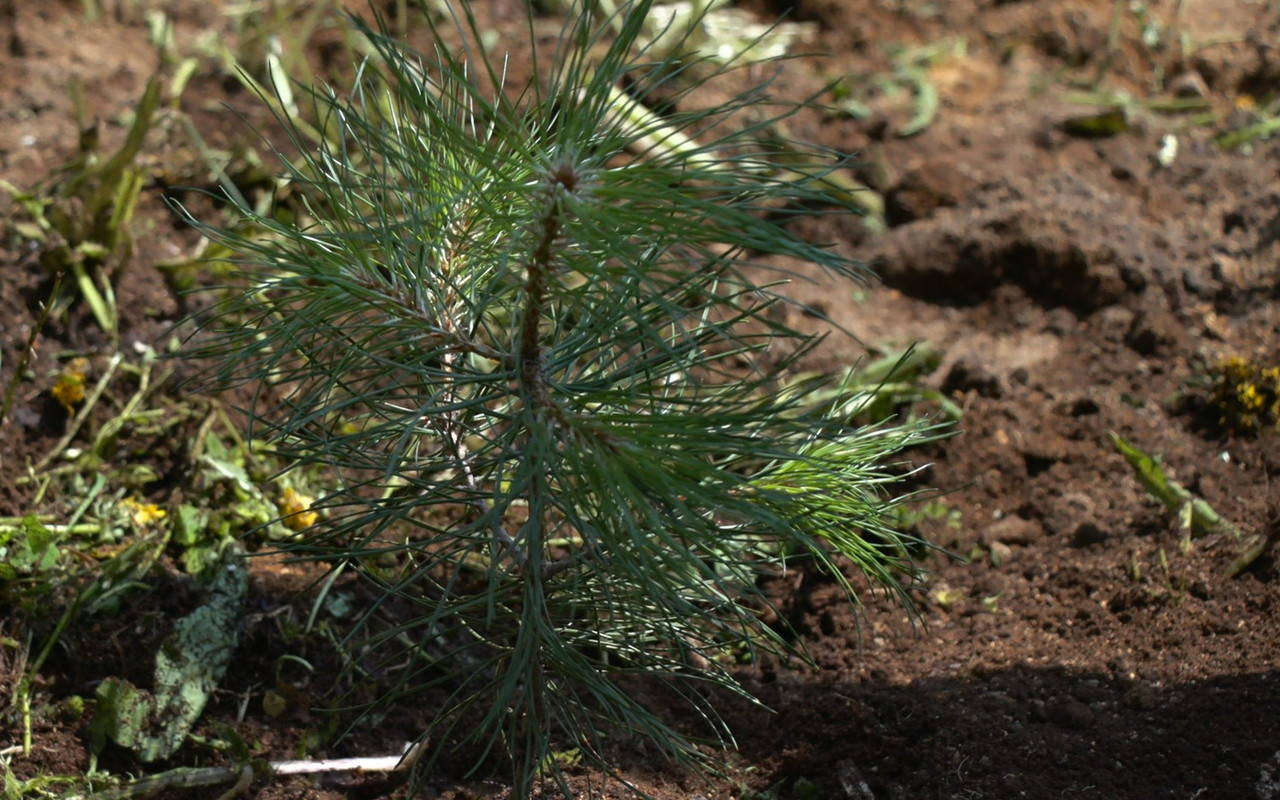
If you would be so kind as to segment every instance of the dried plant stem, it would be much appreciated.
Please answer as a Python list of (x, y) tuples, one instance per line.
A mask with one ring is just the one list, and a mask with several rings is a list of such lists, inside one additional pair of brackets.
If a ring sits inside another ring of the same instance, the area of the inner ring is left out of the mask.
[(179, 768), (91, 794), (97, 800), (129, 800), (133, 798), (150, 797), (165, 791), (200, 788), (235, 782), (235, 786), (222, 797), (232, 797), (243, 794), (255, 779), (265, 779), (275, 775), (309, 775), (342, 772), (391, 772), (405, 769), (415, 761), (422, 747), (416, 746), (400, 755), (310, 760), (296, 760), (202, 768)]
[(28, 368), (38, 337), (46, 324), (51, 314), (55, 299), (60, 291), (64, 273), (60, 271), (54, 276), (54, 282), (49, 294), (49, 298), (44, 304), (37, 322), (32, 328), (27, 341), (6, 390), (3, 404), (0, 408), (0, 428), (4, 425), (22, 376)]

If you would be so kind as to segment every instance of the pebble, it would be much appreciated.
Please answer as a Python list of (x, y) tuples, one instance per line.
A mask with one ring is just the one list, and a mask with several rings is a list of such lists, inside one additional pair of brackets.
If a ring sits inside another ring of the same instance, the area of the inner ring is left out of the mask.
[(846, 797), (850, 800), (876, 800), (874, 795), (856, 763), (848, 759), (837, 762), (837, 775), (842, 789)]
[(994, 543), (1000, 543), (1006, 545), (1026, 546), (1044, 537), (1044, 530), (1040, 523), (1033, 520), (1025, 519), (1016, 515), (1010, 515), (982, 528), (979, 532), (978, 539), (982, 545), (989, 547)]

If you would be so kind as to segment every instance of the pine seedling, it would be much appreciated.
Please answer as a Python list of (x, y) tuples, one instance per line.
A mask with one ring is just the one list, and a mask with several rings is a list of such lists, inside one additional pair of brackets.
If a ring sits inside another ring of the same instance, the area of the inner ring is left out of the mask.
[[(649, 53), (640, 34), (650, 3), (640, 0), (603, 25), (578, 6), (537, 79), (519, 88), (505, 85), (500, 61), (473, 45), (442, 46), (423, 57), (382, 32), (361, 28), (377, 55), (361, 66), (351, 92), (311, 91), (320, 144), (282, 115), (298, 157), (283, 160), (304, 209), (294, 223), (241, 206), (247, 233), (210, 229), (210, 236), (244, 256), (243, 284), (207, 323), (196, 350), (216, 361), (221, 385), (253, 385), (252, 430), (302, 467), (325, 466), (339, 486), (312, 506), (322, 519), (289, 542), (292, 552), (359, 574), (376, 585), (381, 599), (350, 635), (366, 649), (358, 669), (395, 678), (380, 704), (421, 703), (428, 766), (443, 752), (463, 752), (481, 763), (507, 758), (518, 798), (546, 781), (568, 794), (565, 763), (584, 760), (609, 772), (611, 743), (646, 740), (677, 761), (706, 769), (715, 761), (697, 742), (733, 743), (708, 694), (716, 688), (744, 694), (731, 672), (736, 659), (794, 651), (761, 584), (801, 559), (826, 569), (857, 599), (840, 566), (844, 558), (904, 601), (914, 573), (911, 542), (892, 527), (894, 455), (939, 433), (927, 423), (851, 424), (848, 402), (813, 402), (821, 382), (789, 383), (785, 376), (816, 342), (779, 321), (784, 263), (811, 262), (837, 278), (865, 281), (862, 267), (775, 224), (792, 209), (838, 203), (824, 188), (822, 167), (777, 169), (759, 132), (794, 111), (759, 85), (712, 109), (690, 109), (681, 80), (722, 70)], [(706, 730), (679, 730), (644, 700), (659, 686), (700, 713)], [(476, 42), (479, 30), (463, 6), (458, 28)], [(662, 117), (645, 105), (663, 93)]]

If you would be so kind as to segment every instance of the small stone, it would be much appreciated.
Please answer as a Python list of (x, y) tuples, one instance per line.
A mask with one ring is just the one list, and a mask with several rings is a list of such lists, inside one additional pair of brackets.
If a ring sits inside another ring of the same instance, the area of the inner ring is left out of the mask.
[(1074, 699), (1069, 698), (1056, 701), (1048, 705), (1046, 709), (1048, 719), (1053, 723), (1062, 727), (1077, 730), (1088, 728), (1094, 721), (1095, 713), (1090, 707)]
[(1095, 329), (1106, 339), (1112, 341), (1122, 341), (1134, 325), (1135, 318), (1134, 312), (1122, 306), (1109, 306), (1096, 314), (1089, 320)]
[(1173, 315), (1167, 312), (1143, 312), (1135, 317), (1125, 339), (1126, 345), (1140, 355), (1149, 356), (1155, 355), (1176, 344), (1183, 335), (1183, 330)]
[(1128, 709), (1148, 711), (1154, 710), (1161, 705), (1161, 696), (1159, 690), (1147, 683), (1142, 683), (1127, 691), (1121, 700)]
[(1211, 255), (1210, 268), (1211, 274), (1214, 279), (1238, 289), (1247, 288), (1248, 278), (1240, 259), (1228, 254), (1219, 252)]
[(1203, 98), (1209, 95), (1209, 89), (1203, 78), (1197, 71), (1192, 70), (1180, 74), (1171, 80), (1168, 85), (1169, 92), (1174, 96), (1180, 98)]
[(989, 550), (992, 563), (995, 567), (1007, 563), (1011, 560), (1013, 553), (1012, 548), (1008, 545), (1002, 542), (996, 541), (989, 544)]
[(1015, 515), (1011, 515), (984, 527), (979, 531), (978, 539), (981, 544), (988, 547), (995, 543), (1010, 545), (1026, 546), (1043, 537), (1044, 529), (1038, 522)]
[(1199, 270), (1188, 267), (1182, 270), (1182, 282), (1187, 291), (1199, 297), (1208, 298), (1215, 296), (1215, 286), (1211, 284)]
[(1096, 514), (1096, 504), (1093, 498), (1084, 492), (1070, 491), (1048, 501), (1048, 512), (1044, 520), (1047, 531), (1054, 535), (1075, 535), (1083, 524), (1092, 524)]
[(876, 800), (874, 795), (856, 763), (848, 759), (837, 762), (837, 776), (845, 796), (849, 800)]
[(1079, 320), (1076, 315), (1066, 308), (1058, 307), (1047, 312), (1045, 316), (1044, 331), (1053, 335), (1062, 336), (1074, 335), (1079, 326)]

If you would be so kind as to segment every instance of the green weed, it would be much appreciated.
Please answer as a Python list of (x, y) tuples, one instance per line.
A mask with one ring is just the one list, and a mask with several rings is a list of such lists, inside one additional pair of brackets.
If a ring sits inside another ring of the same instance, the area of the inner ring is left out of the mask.
[(135, 109), (133, 122), (121, 147), (106, 158), (99, 151), (98, 124), (88, 122), (81, 90), (72, 82), (72, 95), (81, 134), (78, 154), (63, 168), (61, 176), (50, 186), (29, 192), (2, 181), (1, 185), (28, 218), (16, 227), (19, 234), (40, 244), (42, 264), (51, 275), (68, 273), (102, 329), (113, 336), (117, 333), (117, 315), (113, 292), (134, 249), (130, 225), (147, 174), (135, 162), (160, 104), (161, 82), (158, 76), (150, 79)]
[[(1176, 514), (1183, 537), (1181, 546), (1184, 552), (1190, 549), (1193, 539), (1213, 534), (1224, 534), (1238, 542), (1237, 555), (1224, 570), (1226, 577), (1233, 577), (1246, 569), (1263, 554), (1274, 541), (1276, 534), (1265, 535), (1256, 533), (1247, 536), (1228, 519), (1221, 515), (1206, 501), (1168, 477), (1159, 460), (1145, 453), (1112, 431), (1107, 435), (1114, 448), (1131, 466), (1138, 481), (1151, 497)], [(1161, 550), (1161, 558), (1168, 578), (1166, 557)], [(1135, 562), (1133, 572), (1136, 581), (1139, 571)]]

